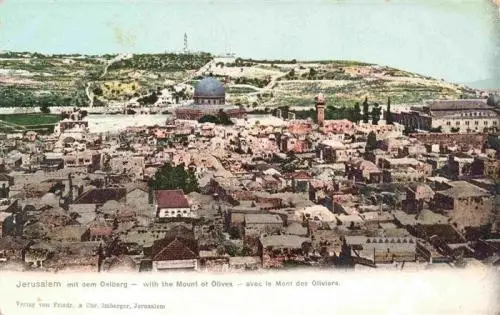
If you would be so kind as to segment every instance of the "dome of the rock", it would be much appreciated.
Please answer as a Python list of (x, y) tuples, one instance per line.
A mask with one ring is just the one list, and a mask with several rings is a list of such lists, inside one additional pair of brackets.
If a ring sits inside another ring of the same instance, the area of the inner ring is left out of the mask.
[(225, 103), (225, 90), (223, 84), (216, 79), (212, 77), (206, 77), (199, 81), (195, 88), (194, 95), (194, 99), (195, 103), (201, 105), (206, 104), (217, 105), (221, 105)]
[(226, 98), (224, 85), (214, 77), (206, 77), (199, 81), (195, 88), (193, 100), (191, 103), (177, 107), (175, 111), (175, 115), (177, 119), (198, 120), (203, 117), (208, 115), (215, 116), (219, 115), (221, 111), (231, 118), (242, 118), (246, 117), (246, 113), (244, 109), (239, 106), (235, 106), (226, 103)]

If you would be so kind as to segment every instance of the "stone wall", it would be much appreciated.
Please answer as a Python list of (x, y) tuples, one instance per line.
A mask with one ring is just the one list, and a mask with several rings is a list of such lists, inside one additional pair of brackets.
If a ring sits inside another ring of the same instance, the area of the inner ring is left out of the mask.
[(448, 133), (419, 133), (417, 134), (411, 134), (410, 137), (414, 138), (421, 142), (425, 144), (438, 144), (442, 146), (462, 145), (466, 144), (471, 146), (474, 148), (482, 148), (487, 139), (487, 134), (470, 134)]

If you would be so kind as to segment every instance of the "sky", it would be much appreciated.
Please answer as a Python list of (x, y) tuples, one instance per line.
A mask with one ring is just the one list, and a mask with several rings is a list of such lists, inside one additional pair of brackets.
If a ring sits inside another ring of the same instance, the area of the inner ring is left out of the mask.
[(184, 33), (188, 34), (188, 45), (191, 50), (219, 53), (231, 52), (244, 57), (275, 59), (321, 60), (341, 59), (356, 60), (392, 66), (460, 83), (474, 82), (491, 87), (500, 87), (500, 11), (487, 0), (235, 0), (4, 0), (0, 0), (0, 50), (95, 54), (114, 53), (153, 53), (182, 50)]

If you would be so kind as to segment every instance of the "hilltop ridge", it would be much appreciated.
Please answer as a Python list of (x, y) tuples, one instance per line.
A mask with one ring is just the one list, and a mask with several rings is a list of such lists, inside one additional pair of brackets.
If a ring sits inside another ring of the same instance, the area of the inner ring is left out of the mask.
[(385, 102), (390, 96), (394, 104), (420, 102), (426, 99), (478, 98), (480, 91), (472, 88), (393, 68), (354, 61), (335, 61), (259, 60), (236, 58), (231, 56), (217, 57), (207, 53), (185, 54), (166, 53), (162, 54), (134, 54), (93, 56), (77, 55), (45, 55), (33, 53), (9, 53), (0, 54), (0, 107), (69, 106), (106, 106), (112, 104), (152, 104), (159, 101), (175, 103), (181, 100), (190, 98), (191, 88), (201, 77), (211, 75), (224, 82), (229, 102), (251, 108), (272, 107), (285, 105), (298, 106), (312, 106), (314, 96), (322, 92), (333, 106), (350, 106), (368, 96), (372, 101)]

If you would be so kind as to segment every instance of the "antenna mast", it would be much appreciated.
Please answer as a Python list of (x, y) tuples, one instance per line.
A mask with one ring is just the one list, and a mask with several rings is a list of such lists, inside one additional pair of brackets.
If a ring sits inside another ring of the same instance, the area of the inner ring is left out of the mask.
[(187, 33), (185, 33), (184, 36), (184, 53), (187, 54), (188, 52), (188, 40)]

